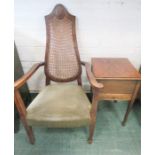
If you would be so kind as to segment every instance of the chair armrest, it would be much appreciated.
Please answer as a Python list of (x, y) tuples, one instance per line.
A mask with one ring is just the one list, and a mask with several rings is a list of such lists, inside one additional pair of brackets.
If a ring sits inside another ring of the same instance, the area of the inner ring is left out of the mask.
[(80, 63), (86, 67), (86, 71), (87, 77), (91, 86), (95, 88), (98, 88), (99, 89), (104, 87), (102, 83), (97, 82), (97, 81), (94, 76), (92, 72), (91, 71), (91, 65), (87, 62), (80, 61), (82, 62)]
[(23, 86), (24, 83), (36, 72), (39, 67), (44, 65), (46, 63), (42, 62), (40, 63), (38, 63), (34, 64), (28, 72), (16, 81), (15, 81), (14, 85), (14, 89), (16, 90), (20, 88), (22, 86)]

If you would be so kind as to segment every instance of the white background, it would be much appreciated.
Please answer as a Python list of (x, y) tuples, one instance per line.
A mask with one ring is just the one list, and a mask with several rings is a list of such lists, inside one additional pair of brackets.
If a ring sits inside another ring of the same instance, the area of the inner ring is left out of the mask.
[[(32, 65), (36, 62), (44, 61), (46, 38), (46, 34), (44, 16), (50, 13), (55, 5), (59, 3), (64, 4), (70, 13), (76, 15), (76, 27), (78, 46), (80, 54), (82, 60), (89, 61), (90, 63), (91, 57), (127, 57), (133, 64), (138, 70), (141, 62), (140, 53), (141, 53), (140, 48), (140, 0), (38, 0), (15, 0), (15, 40), (24, 71), (28, 71)], [(28, 81), (30, 91), (32, 92), (40, 90), (44, 86), (45, 82), (45, 78), (43, 70), (38, 70), (35, 74), (32, 79)], [(88, 84), (86, 80), (85, 74), (83, 74), (84, 88), (89, 90)]]

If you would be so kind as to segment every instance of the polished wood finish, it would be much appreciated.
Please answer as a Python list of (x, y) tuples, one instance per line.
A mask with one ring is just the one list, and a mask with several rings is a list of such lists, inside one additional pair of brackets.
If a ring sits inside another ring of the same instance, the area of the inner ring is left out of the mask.
[(93, 141), (93, 137), (96, 123), (96, 115), (97, 111), (98, 103), (96, 96), (93, 96), (92, 105), (92, 107), (90, 113), (91, 119), (89, 127), (89, 135), (88, 142), (90, 145)]
[[(92, 60), (93, 68), (93, 72), (96, 79), (107, 79), (105, 78), (112, 79), (130, 79), (128, 80), (132, 79), (139, 80), (140, 78), (140, 74), (138, 72), (130, 62), (127, 58), (97, 58), (93, 58)], [(102, 65), (102, 69), (101, 67)]]
[(14, 92), (14, 98), (15, 104), (19, 113), (21, 121), (25, 129), (29, 139), (29, 142), (32, 144), (34, 144), (35, 140), (32, 128), (30, 125), (29, 127), (26, 119), (26, 108), (24, 104), (23, 100), (18, 90), (16, 89)]
[(16, 81), (15, 80), (14, 87), (16, 89), (17, 89), (21, 87), (21, 85), (22, 87), (24, 83), (36, 72), (39, 67), (44, 65), (44, 62), (40, 62), (42, 63), (37, 63), (32, 66), (32, 67), (26, 74)]
[(139, 73), (130, 62), (127, 58), (92, 58), (92, 67), (93, 73), (95, 77), (98, 82), (103, 84), (104, 86), (104, 88), (98, 90), (96, 94), (96, 92), (92, 95), (97, 96), (96, 99), (97, 100), (114, 100), (112, 101), (121, 100), (126, 100), (128, 101), (128, 105), (127, 109), (122, 125), (125, 125), (126, 122), (130, 111), (131, 109), (137, 94), (140, 87), (140, 75)]
[[(22, 77), (14, 83), (14, 96), (16, 106), (20, 115), (20, 117), (24, 126), (30, 142), (32, 144), (34, 144), (34, 137), (32, 129), (32, 127), (28, 126), (26, 118), (26, 108), (18, 90), (22, 87), (27, 80), (37, 71), (39, 67), (44, 66), (45, 73), (46, 79), (46, 85), (49, 85), (51, 80), (53, 81), (60, 82), (66, 82), (70, 81), (77, 80), (78, 84), (78, 85), (82, 85), (81, 75), (82, 67), (80, 66), (84, 65), (86, 67), (86, 71), (88, 79), (90, 83), (90, 84), (93, 88), (94, 93), (95, 93), (101, 88), (103, 88), (103, 84), (98, 82), (94, 76), (91, 71), (91, 66), (89, 63), (85, 62), (81, 62), (77, 46), (77, 44), (75, 32), (75, 16), (72, 15), (68, 13), (68, 12), (63, 5), (59, 4), (54, 8), (53, 12), (45, 17), (46, 22), (47, 34), (46, 53), (45, 58), (45, 62), (38, 63), (34, 64), (30, 70)], [(56, 17), (60, 20), (64, 17), (66, 16), (68, 18), (73, 22), (73, 41), (74, 45), (73, 46), (75, 50), (75, 54), (76, 54), (78, 60), (79, 70), (77, 75), (73, 77), (66, 79), (62, 79), (56, 78), (50, 75), (48, 68), (49, 58), (48, 60), (49, 54), (49, 43), (50, 45), (49, 38), (49, 31), (50, 27), (48, 25), (49, 20), (54, 16), (58, 16)], [(96, 97), (94, 97), (93, 100), (92, 106), (90, 112), (90, 118), (89, 132), (90, 130), (89, 135), (88, 142), (91, 143), (92, 143), (93, 139), (93, 136), (95, 128), (96, 119), (97, 103)]]
[(114, 80), (110, 80), (106, 79), (108, 80), (102, 79), (104, 80), (97, 80), (104, 84), (104, 89), (102, 90), (101, 91), (105, 93), (110, 93), (115, 94), (119, 93), (117, 94), (131, 94), (133, 92), (136, 82), (137, 81), (122, 80), (118, 80), (112, 79)]
[(46, 78), (45, 85), (48, 86), (46, 85), (50, 85), (50, 80), (47, 76)]
[(86, 71), (87, 77), (91, 86), (93, 89), (93, 94), (97, 94), (93, 96), (92, 104), (90, 112), (90, 117), (91, 119), (89, 127), (89, 135), (88, 142), (90, 145), (93, 141), (93, 137), (96, 123), (96, 119), (97, 109), (98, 104), (97, 95), (98, 95), (97, 93), (100, 89), (104, 87), (105, 86), (101, 83), (97, 82), (97, 81), (91, 71), (91, 65), (87, 62), (85, 62), (81, 61), (81, 65), (82, 65), (86, 67)]
[(131, 110), (132, 107), (137, 95), (140, 88), (140, 81), (138, 82), (137, 83), (133, 92), (131, 100), (128, 105), (126, 113), (124, 119), (122, 123), (122, 124), (124, 127), (127, 120), (128, 116), (128, 115)]
[(86, 71), (87, 77), (91, 86), (97, 88), (103, 88), (104, 87), (102, 83), (97, 82), (97, 81), (93, 74), (91, 70), (91, 65), (87, 62), (81, 61), (81, 65), (85, 66), (86, 67)]

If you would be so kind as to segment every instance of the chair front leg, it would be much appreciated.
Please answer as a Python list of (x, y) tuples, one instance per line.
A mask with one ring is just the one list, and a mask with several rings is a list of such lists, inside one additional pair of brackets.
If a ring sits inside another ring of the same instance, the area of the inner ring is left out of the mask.
[(33, 128), (29, 126), (26, 119), (26, 109), (24, 103), (20, 94), (18, 90), (16, 90), (14, 96), (15, 94), (14, 98), (16, 106), (20, 116), (20, 118), (23, 124), (26, 131), (27, 135), (29, 139), (29, 142), (32, 144), (34, 144), (35, 140), (34, 135), (32, 129)]
[(21, 118), (21, 120), (26, 131), (30, 144), (34, 144), (35, 142), (35, 140), (32, 128), (30, 125), (29, 127), (25, 118)]
[(96, 124), (96, 117), (98, 102), (97, 97), (93, 95), (92, 106), (90, 113), (91, 121), (90, 120), (89, 130), (89, 134), (88, 143), (91, 144), (92, 144), (93, 140), (93, 137)]

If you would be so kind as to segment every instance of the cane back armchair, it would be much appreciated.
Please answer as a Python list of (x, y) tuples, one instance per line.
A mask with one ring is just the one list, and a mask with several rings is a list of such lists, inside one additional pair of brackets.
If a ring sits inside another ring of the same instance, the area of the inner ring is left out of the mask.
[[(79, 50), (78, 52), (77, 43), (75, 29), (75, 17), (68, 12), (62, 4), (58, 4), (49, 15), (45, 16), (46, 28), (47, 35), (46, 46), (45, 62), (38, 63), (34, 64), (30, 70), (22, 77), (16, 81), (14, 85), (15, 103), (17, 108), (20, 115), (20, 119), (24, 126), (30, 142), (33, 145), (35, 141), (32, 129), (32, 126), (36, 126), (56, 128), (69, 128), (85, 126), (89, 125), (89, 135), (88, 142), (92, 144), (92, 140), (95, 126), (96, 116), (97, 102), (90, 103), (84, 92), (82, 88), (82, 84), (81, 77), (82, 69), (81, 65), (85, 66), (88, 79), (92, 87), (94, 87), (96, 91), (104, 86), (97, 82), (91, 72), (91, 68), (89, 63), (80, 61)], [(46, 85), (28, 107), (26, 108), (19, 92), (19, 88), (35, 73), (39, 67), (44, 66), (45, 76), (46, 74)], [(74, 81), (77, 80), (78, 85), (66, 84), (66, 82)], [(50, 81), (54, 81), (59, 84), (50, 84)]]

